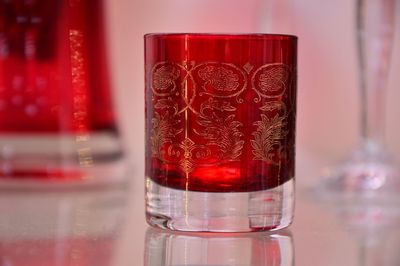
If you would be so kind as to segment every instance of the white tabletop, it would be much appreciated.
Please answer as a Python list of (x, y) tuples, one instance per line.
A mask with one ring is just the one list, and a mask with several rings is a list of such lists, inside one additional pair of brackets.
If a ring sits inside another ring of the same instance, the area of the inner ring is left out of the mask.
[(297, 179), (297, 196), (295, 221), (288, 229), (271, 233), (229, 234), (203, 234), (195, 233), (187, 234), (149, 228), (145, 222), (143, 177), (138, 174), (130, 174), (131, 184), (130, 188), (89, 189), (81, 190), (14, 190), (10, 191), (4, 190), (0, 193), (0, 266), (73, 266), (77, 265), (98, 266), (181, 265), (292, 265), (302, 266), (319, 265), (329, 266), (378, 265), (400, 265), (400, 255), (398, 248), (400, 241), (400, 224), (397, 211), (380, 206), (349, 205), (322, 200), (313, 193), (310, 185), (301, 181), (306, 173), (316, 174), (315, 170), (320, 168), (318, 162), (299, 161), (307, 169), (299, 168)]

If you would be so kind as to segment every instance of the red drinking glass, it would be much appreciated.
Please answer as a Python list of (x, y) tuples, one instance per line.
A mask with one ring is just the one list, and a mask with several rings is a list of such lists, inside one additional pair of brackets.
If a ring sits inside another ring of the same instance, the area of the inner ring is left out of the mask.
[(75, 0), (14, 0), (0, 2), (0, 180), (33, 178), (40, 179), (76, 180), (87, 178), (80, 172), (80, 168), (90, 168), (96, 163), (120, 157), (121, 151), (118, 140), (118, 133), (112, 106), (111, 89), (108, 72), (103, 13), (103, 1)]
[(189, 34), (150, 34), (145, 36), (146, 98), (146, 160), (147, 216), (149, 224), (178, 230), (199, 231), (252, 231), (282, 228), (290, 224), (293, 215), (296, 99), (296, 78), (297, 38), (293, 36), (259, 34), (237, 35)]

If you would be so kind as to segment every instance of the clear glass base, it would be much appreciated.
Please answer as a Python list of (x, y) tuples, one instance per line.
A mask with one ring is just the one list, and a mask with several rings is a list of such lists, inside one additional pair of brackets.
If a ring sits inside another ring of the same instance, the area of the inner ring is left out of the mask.
[(8, 162), (15, 163), (39, 165), (40, 160), (50, 161), (58, 162), (62, 160), (64, 164), (89, 163), (90, 159), (94, 159), (97, 161), (107, 161), (122, 157), (122, 152), (119, 135), (114, 131), (103, 131), (97, 131), (84, 134), (50, 133), (46, 134), (0, 134), (0, 156), (2, 163)]
[(398, 197), (400, 190), (400, 173), (398, 168), (393, 161), (388, 153), (381, 146), (374, 144), (368, 144), (362, 146), (354, 151), (348, 159), (344, 161), (327, 174), (318, 188), (323, 193), (347, 196), (385, 197)]
[(226, 232), (243, 232), (273, 230), (277, 230), (288, 226), (292, 223), (294, 208), (294, 178), (280, 186), (268, 190), (249, 192), (217, 193), (211, 192), (200, 192), (180, 190), (170, 188), (162, 186), (156, 183), (149, 178), (146, 178), (146, 210), (147, 222), (151, 225), (155, 227), (180, 231)]
[(0, 189), (17, 189), (38, 188), (43, 189), (60, 187), (61, 188), (87, 186), (100, 186), (121, 183), (126, 180), (126, 166), (118, 134), (113, 131), (95, 131), (85, 135), (69, 134), (14, 134), (10, 135), (0, 134)]

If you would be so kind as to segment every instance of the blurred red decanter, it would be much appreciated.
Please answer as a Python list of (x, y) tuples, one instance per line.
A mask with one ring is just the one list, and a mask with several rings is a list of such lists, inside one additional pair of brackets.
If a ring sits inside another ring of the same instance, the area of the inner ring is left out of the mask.
[(121, 156), (121, 152), (112, 104), (105, 38), (103, 1), (31, 0), (0, 1), (0, 178), (15, 179), (25, 178), (82, 179), (86, 176), (80, 172), (81, 167), (92, 167), (95, 163), (117, 158)]

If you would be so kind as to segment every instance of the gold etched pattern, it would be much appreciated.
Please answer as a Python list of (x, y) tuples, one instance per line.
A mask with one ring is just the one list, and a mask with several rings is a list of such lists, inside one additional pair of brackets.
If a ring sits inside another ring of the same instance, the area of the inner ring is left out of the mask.
[[(183, 62), (179, 64), (170, 62), (159, 62), (153, 66), (151, 75), (152, 101), (154, 106), (150, 139), (152, 156), (166, 163), (178, 165), (187, 174), (200, 167), (223, 164), (227, 162), (240, 160), (245, 144), (243, 129), (244, 123), (251, 124), (255, 127), (249, 145), (252, 149), (253, 160), (259, 160), (278, 165), (283, 146), (282, 141), (287, 135), (287, 113), (286, 106), (281, 97), (289, 85), (289, 67), (282, 64), (270, 64), (262, 66), (256, 69), (249, 63), (241, 67), (228, 63), (212, 62), (203, 62), (199, 64), (195, 62)], [(255, 93), (254, 104), (263, 103), (257, 107), (260, 111), (260, 120), (255, 122), (237, 120), (237, 113), (239, 106), (244, 103), (244, 92), (251, 88)], [(199, 140), (200, 136), (201, 143), (196, 143), (193, 139)], [(188, 115), (189, 112), (196, 115)]]
[(91, 147), (87, 145), (90, 138), (88, 127), (88, 114), (89, 116), (88, 107), (89, 105), (87, 80), (86, 79), (87, 74), (86, 72), (87, 68), (85, 54), (85, 39), (82, 31), (75, 29), (71, 29), (69, 32), (70, 55), (71, 69), (71, 82), (73, 93), (73, 126), (77, 133), (76, 136), (76, 140), (78, 147), (78, 156), (79, 164), (84, 167), (92, 167), (94, 162)]
[(163, 115), (158, 114), (156, 111), (152, 120), (152, 131), (150, 139), (151, 143), (152, 152), (153, 156), (160, 158), (163, 153), (162, 149), (165, 144), (169, 143), (173, 143), (173, 139), (180, 133), (184, 130), (182, 129), (176, 128), (180, 121), (170, 116), (168, 112)]
[(166, 65), (159, 68), (154, 72), (153, 81), (153, 87), (158, 89), (157, 90), (163, 91), (167, 90), (170, 86), (174, 84), (174, 82), (179, 76), (179, 70), (175, 67), (171, 65)]
[(202, 79), (206, 81), (206, 84), (217, 90), (222, 91), (234, 91), (239, 85), (239, 78), (237, 74), (234, 74), (232, 70), (229, 70), (224, 67), (220, 66), (207, 66), (199, 71), (199, 75)]
[(257, 104), (263, 98), (275, 98), (284, 95), (289, 85), (290, 70), (288, 66), (283, 64), (268, 64), (258, 68), (253, 74), (251, 79), (252, 89), (257, 93), (258, 97), (254, 100)]
[(249, 74), (254, 67), (254, 66), (249, 63), (246, 63), (243, 67), (243, 68), (246, 72), (247, 73)]
[(253, 133), (254, 139), (250, 141), (253, 149), (254, 160), (260, 160), (275, 164), (277, 164), (280, 162), (275, 157), (274, 150), (281, 152), (282, 145), (281, 141), (286, 137), (287, 133), (285, 129), (287, 123), (286, 121), (286, 116), (282, 116), (276, 115), (270, 119), (265, 115), (261, 113), (261, 120), (254, 123), (255, 126), (257, 126), (257, 130)]
[(235, 120), (235, 115), (231, 114), (226, 118), (220, 118), (215, 115), (209, 119), (200, 119), (197, 123), (204, 127), (204, 130), (198, 134), (203, 137), (207, 140), (209, 145), (215, 145), (219, 147), (219, 159), (222, 160), (233, 161), (238, 159), (241, 153), (244, 143), (242, 139), (243, 133), (240, 132), (238, 128), (242, 126), (243, 124)]
[[(192, 171), (194, 166), (193, 157), (192, 151), (196, 149), (197, 145), (189, 138), (185, 138), (178, 146), (183, 149), (183, 159), (179, 163), (181, 167), (184, 172), (188, 173)], [(175, 151), (171, 145), (168, 151), (168, 156), (174, 156), (177, 152), (179, 157), (179, 152)]]
[(287, 82), (288, 76), (288, 71), (284, 67), (278, 66), (273, 67), (268, 69), (264, 69), (262, 74), (260, 76), (259, 83), (261, 90), (266, 91), (276, 91), (284, 87)]
[(286, 106), (281, 98), (289, 85), (289, 70), (288, 66), (281, 64), (269, 64), (258, 68), (253, 75), (252, 80), (253, 90), (259, 95), (254, 101), (257, 103), (267, 101), (259, 108), (263, 113), (260, 115), (262, 119), (253, 123), (258, 129), (252, 134), (254, 138), (251, 140), (252, 152), (254, 156), (253, 160), (259, 160), (278, 165), (280, 164), (280, 160), (284, 155), (284, 147), (282, 141), (287, 137), (287, 123), (288, 115)]

